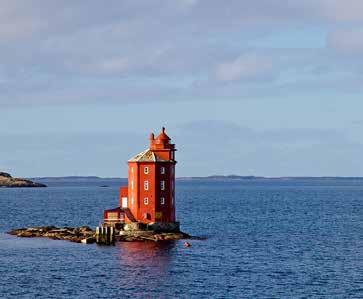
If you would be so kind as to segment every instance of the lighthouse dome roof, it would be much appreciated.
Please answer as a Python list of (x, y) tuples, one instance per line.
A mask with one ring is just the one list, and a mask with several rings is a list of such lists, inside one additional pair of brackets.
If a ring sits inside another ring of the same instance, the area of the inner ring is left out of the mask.
[(169, 136), (165, 133), (165, 126), (164, 128), (163, 126), (162, 131), (156, 138), (158, 140), (169, 140), (167, 141), (171, 140)]

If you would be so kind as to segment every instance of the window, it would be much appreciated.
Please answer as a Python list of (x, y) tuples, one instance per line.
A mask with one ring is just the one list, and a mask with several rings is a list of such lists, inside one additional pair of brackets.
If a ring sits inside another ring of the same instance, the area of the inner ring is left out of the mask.
[(160, 184), (161, 190), (165, 190), (165, 181), (161, 181)]
[(149, 168), (148, 167), (144, 167), (144, 174), (148, 174), (149, 172)]
[(165, 174), (165, 167), (161, 167), (160, 169), (160, 173), (163, 174)]
[(148, 197), (145, 197), (144, 200), (144, 205), (148, 205), (149, 201), (148, 202)]
[(161, 197), (160, 200), (161, 205), (164, 205), (165, 203), (165, 198), (163, 197)]
[(145, 191), (149, 190), (149, 183), (146, 179), (146, 181), (144, 181), (144, 190), (147, 190)]
[(127, 208), (128, 206), (128, 198), (126, 197), (122, 197), (122, 208)]

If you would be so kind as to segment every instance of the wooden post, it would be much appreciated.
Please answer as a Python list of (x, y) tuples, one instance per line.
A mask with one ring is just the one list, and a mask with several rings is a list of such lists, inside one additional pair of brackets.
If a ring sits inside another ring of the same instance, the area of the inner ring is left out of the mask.
[(105, 225), (107, 226), (102, 225), (102, 226), (96, 228), (96, 242), (97, 244), (108, 245), (114, 245), (115, 239), (115, 232), (113, 227)]

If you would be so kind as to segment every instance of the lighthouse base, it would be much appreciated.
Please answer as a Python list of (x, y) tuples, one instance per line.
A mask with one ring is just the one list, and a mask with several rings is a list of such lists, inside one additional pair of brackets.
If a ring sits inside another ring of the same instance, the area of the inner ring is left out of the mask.
[(161, 222), (153, 222), (155, 223), (150, 223), (146, 226), (148, 226), (148, 230), (151, 230), (155, 232), (180, 232), (180, 223), (178, 222), (167, 222), (169, 223)]
[(157, 242), (164, 241), (174, 241), (184, 239), (188, 239), (192, 238), (191, 236), (185, 233), (181, 232), (164, 232), (144, 231), (120, 231), (118, 235), (114, 237), (117, 239), (115, 240), (120, 242), (151, 241)]
[(155, 222), (144, 224), (146, 223), (136, 222), (131, 222), (133, 223), (124, 224), (122, 230), (127, 231), (143, 231), (164, 232), (180, 232), (180, 223), (178, 222), (167, 222), (169, 223), (161, 222)]
[(168, 241), (192, 238), (189, 235), (180, 231), (180, 226), (179, 222), (163, 223), (159, 222), (149, 223), (131, 222), (133, 223), (105, 223), (100, 227), (96, 227), (96, 241), (98, 244), (111, 245), (115, 244), (115, 241), (128, 241), (126, 242), (135, 241)]

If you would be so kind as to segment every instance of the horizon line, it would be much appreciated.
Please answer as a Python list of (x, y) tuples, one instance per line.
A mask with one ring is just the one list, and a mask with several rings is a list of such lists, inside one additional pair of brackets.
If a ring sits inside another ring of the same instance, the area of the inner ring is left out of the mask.
[[(184, 176), (176, 177), (176, 179), (332, 179), (336, 178), (345, 179), (363, 179), (363, 176), (265, 176), (243, 175), (207, 175), (205, 176)], [(85, 179), (129, 179), (126, 177), (103, 177), (92, 175), (68, 175), (66, 176), (44, 176), (26, 177), (29, 179), (71, 179), (69, 178), (78, 179), (82, 178)]]

